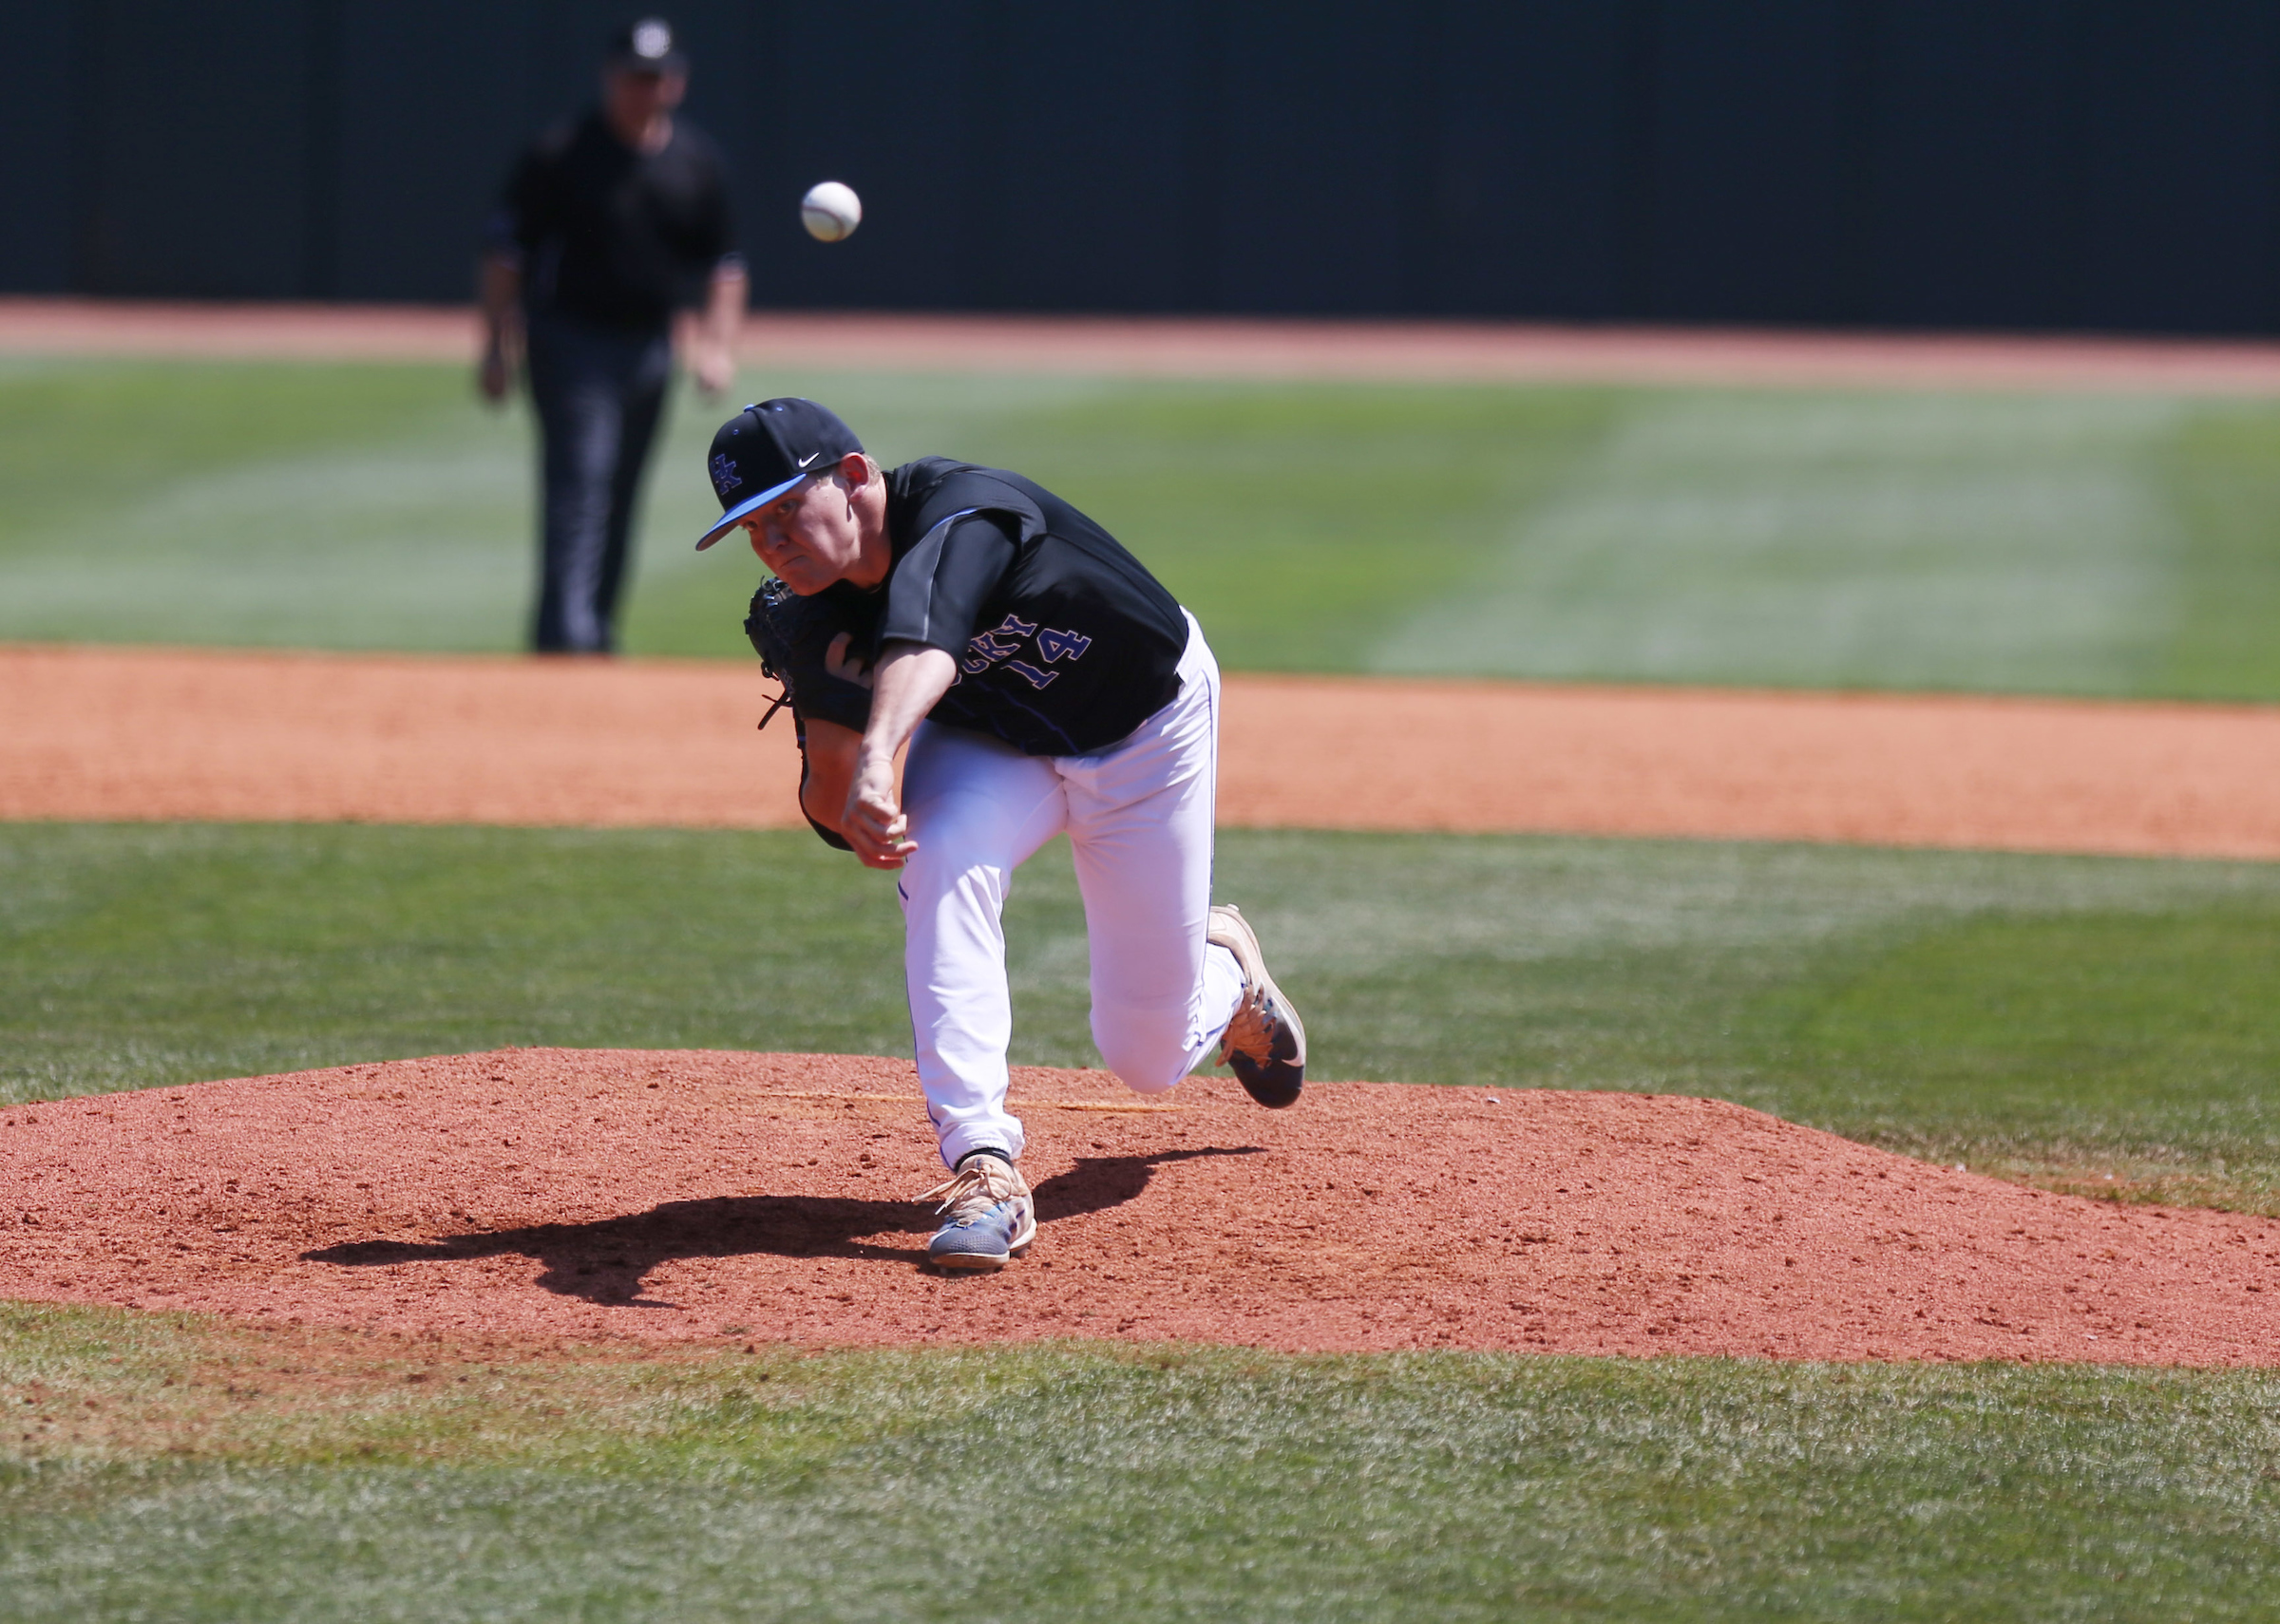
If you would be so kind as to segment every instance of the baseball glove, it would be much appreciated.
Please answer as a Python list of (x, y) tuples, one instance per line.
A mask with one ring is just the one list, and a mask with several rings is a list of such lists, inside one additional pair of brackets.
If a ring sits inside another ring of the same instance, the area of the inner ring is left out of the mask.
[(757, 726), (763, 730), (778, 710), (795, 702), (792, 673), (794, 650), (805, 624), (815, 612), (779, 578), (771, 576), (753, 594), (744, 629), (761, 661), (764, 674), (783, 686)]
[[(763, 730), (778, 710), (797, 703), (794, 673), (801, 645), (831, 632), (831, 612), (819, 600), (805, 599), (792, 593), (781, 580), (770, 576), (753, 595), (745, 624), (746, 634), (762, 661), (763, 673), (783, 686), (757, 726)], [(846, 839), (808, 815), (803, 798), (801, 809), (818, 837), (840, 850), (853, 850)], [(796, 708), (793, 726), (801, 759), (801, 785), (804, 792), (808, 772), (806, 727)]]

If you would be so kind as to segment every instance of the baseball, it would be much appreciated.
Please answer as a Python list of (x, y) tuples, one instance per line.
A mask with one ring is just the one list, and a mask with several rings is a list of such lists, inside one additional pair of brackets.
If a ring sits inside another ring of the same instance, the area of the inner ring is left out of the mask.
[(802, 199), (801, 214), (803, 224), (811, 236), (825, 242), (840, 241), (852, 234), (862, 220), (862, 204), (853, 188), (835, 180), (824, 180), (810, 188)]

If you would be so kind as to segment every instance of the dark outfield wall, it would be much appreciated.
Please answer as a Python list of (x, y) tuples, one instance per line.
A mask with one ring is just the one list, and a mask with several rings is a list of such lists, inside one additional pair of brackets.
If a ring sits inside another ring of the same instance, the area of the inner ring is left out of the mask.
[[(729, 147), (761, 302), (803, 306), (1454, 314), (1562, 318), (2264, 332), (2280, 330), (2280, 12), (2276, 0), (681, 0), (668, 8), (697, 60), (690, 114)], [(573, 0), (0, 0), (10, 87), (0, 103), (0, 289), (150, 295), (458, 300), (485, 202), (520, 141), (587, 97), (599, 41), (632, 7)], [(793, 204), (808, 182), (829, 176), (857, 186), (870, 217), (850, 243), (826, 249), (799, 235)]]

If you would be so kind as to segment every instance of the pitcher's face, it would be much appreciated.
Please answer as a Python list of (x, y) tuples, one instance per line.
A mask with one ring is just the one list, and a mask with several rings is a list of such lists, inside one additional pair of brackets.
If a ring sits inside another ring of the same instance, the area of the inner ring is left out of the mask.
[(807, 481), (741, 521), (760, 560), (796, 594), (810, 596), (856, 571), (863, 558), (861, 527), (854, 500), (855, 487), (838, 465)]

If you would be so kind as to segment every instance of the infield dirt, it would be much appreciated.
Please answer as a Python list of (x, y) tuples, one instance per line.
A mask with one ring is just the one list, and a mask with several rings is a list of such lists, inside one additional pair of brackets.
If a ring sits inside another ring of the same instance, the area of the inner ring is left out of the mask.
[[(1421, 680), (1228, 676), (1217, 814), (1229, 826), (1599, 834), (1814, 840), (2039, 851), (2280, 859), (2280, 707), (2140, 704), (1924, 695), (1821, 694)], [(796, 762), (788, 722), (754, 731), (773, 689), (752, 662), (573, 660), (22, 647), (0, 650), (0, 819), (334, 821), (586, 826), (798, 827)]]
[(2223, 1366), (2280, 1363), (2280, 1222), (2235, 1215), (2118, 1205), (2025, 1189), (1914, 1161), (1722, 1103), (1682, 1097), (1351, 1084), (1317, 1086), (1293, 1111), (1264, 1113), (1225, 1080), (1194, 1079), (1168, 1098), (1136, 1099), (1101, 1072), (1016, 1070), (1042, 1228), (1033, 1254), (998, 1276), (940, 1278), (922, 1268), (928, 1208), (911, 1198), (940, 1177), (908, 1064), (847, 1056), (524, 1049), (363, 1066), (11, 1107), (0, 1112), (0, 1296), (194, 1311), (451, 1338), (779, 1339), (820, 1345), (1074, 1336), (1206, 1340), (1287, 1350), (1446, 1349), (1836, 1359), (2011, 1359)]

